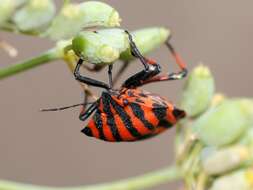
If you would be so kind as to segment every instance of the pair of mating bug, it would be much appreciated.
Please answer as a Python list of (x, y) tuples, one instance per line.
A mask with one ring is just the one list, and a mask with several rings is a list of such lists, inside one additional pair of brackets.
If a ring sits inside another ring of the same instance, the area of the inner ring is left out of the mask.
[(167, 40), (165, 44), (169, 49), (181, 70), (177, 73), (172, 73), (165, 75), (160, 75), (161, 69), (160, 65), (153, 60), (145, 58), (140, 52), (136, 46), (131, 35), (128, 31), (125, 31), (128, 36), (131, 52), (134, 57), (138, 58), (143, 65), (144, 69), (130, 77), (123, 83), (120, 89), (113, 89), (112, 74), (112, 65), (108, 66), (109, 85), (103, 82), (80, 75), (80, 68), (83, 62), (82, 58), (79, 60), (74, 71), (75, 78), (80, 82), (93, 86), (105, 89), (99, 99), (94, 102), (86, 109), (86, 103), (83, 103), (83, 108), (79, 116), (80, 120), (84, 121), (90, 117), (94, 113), (92, 118), (82, 132), (88, 136), (94, 137), (106, 141), (118, 142), (121, 141), (135, 141), (151, 137), (160, 133), (171, 127), (173, 125), (181, 118), (185, 117), (185, 112), (177, 108), (171, 103), (159, 96), (139, 89), (140, 86), (154, 82), (181, 79), (187, 75), (187, 71), (186, 66), (169, 42)]

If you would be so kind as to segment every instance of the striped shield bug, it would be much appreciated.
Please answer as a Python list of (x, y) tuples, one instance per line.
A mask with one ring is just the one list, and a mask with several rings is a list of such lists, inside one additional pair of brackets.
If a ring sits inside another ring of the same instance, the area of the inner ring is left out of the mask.
[[(82, 83), (93, 86), (105, 89), (100, 97), (95, 102), (89, 103), (89, 107), (86, 109), (87, 103), (79, 104), (73, 106), (84, 105), (79, 117), (81, 121), (86, 121), (93, 113), (92, 117), (82, 132), (88, 136), (97, 138), (106, 141), (116, 142), (125, 141), (136, 141), (154, 136), (173, 126), (175, 123), (186, 115), (185, 111), (177, 108), (170, 102), (160, 96), (140, 89), (140, 87), (146, 84), (155, 82), (180, 79), (184, 78), (187, 74), (186, 66), (182, 60), (168, 41), (166, 43), (176, 62), (180, 68), (180, 72), (170, 73), (165, 75), (161, 74), (161, 67), (156, 61), (146, 58), (141, 54), (132, 38), (131, 34), (127, 31), (125, 31), (128, 36), (131, 52), (134, 57), (138, 58), (145, 68), (128, 78), (121, 86), (120, 89), (114, 89), (112, 81), (112, 71), (113, 65), (108, 65), (109, 84), (81, 75), (80, 68), (84, 60), (80, 58), (77, 64), (74, 73), (76, 80)], [(43, 111), (54, 111), (67, 108), (49, 109)]]
[(139, 59), (144, 66), (143, 70), (135, 74), (126, 80), (118, 90), (112, 88), (112, 65), (108, 66), (109, 85), (103, 82), (82, 76), (79, 71), (80, 67), (84, 61), (81, 59), (79, 60), (75, 69), (74, 75), (77, 80), (86, 84), (98, 87), (105, 89), (100, 98), (89, 106), (87, 110), (84, 109), (80, 114), (80, 120), (85, 121), (90, 115), (94, 113), (93, 117), (82, 131), (86, 135), (107, 141), (134, 141), (150, 137), (160, 133), (169, 128), (179, 120), (185, 116), (185, 112), (177, 108), (171, 103), (158, 95), (153, 94), (137, 88), (148, 83), (161, 81), (181, 79), (186, 76), (187, 72), (186, 66), (178, 55), (174, 50), (170, 43), (166, 43), (167, 46), (181, 69), (181, 71), (177, 73), (173, 73), (165, 75), (158, 75), (161, 71), (160, 65), (154, 61), (146, 58), (139, 52), (130, 34), (126, 31), (128, 35), (131, 51), (134, 56)]

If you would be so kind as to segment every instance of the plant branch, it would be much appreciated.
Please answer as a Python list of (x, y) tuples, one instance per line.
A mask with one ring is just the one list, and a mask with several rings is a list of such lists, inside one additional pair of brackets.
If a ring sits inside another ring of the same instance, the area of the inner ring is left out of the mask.
[(51, 50), (45, 52), (36, 57), (29, 59), (20, 63), (8, 66), (4, 68), (0, 68), (0, 80), (5, 78), (16, 74), (33, 68), (47, 63), (54, 60), (59, 58), (55, 49), (51, 49)]
[(175, 180), (181, 178), (181, 173), (180, 173), (178, 168), (174, 166), (173, 166), (153, 172), (135, 177), (115, 182), (96, 185), (83, 186), (71, 187), (53, 187), (39, 186), (14, 182), (0, 180), (0, 190), (138, 190), (152, 187), (161, 184)]

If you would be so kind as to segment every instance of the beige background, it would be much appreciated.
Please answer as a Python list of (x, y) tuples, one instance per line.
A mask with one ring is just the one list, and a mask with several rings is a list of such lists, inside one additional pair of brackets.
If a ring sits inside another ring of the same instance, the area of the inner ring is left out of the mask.
[[(59, 61), (7, 79), (0, 82), (0, 178), (38, 184), (58, 186), (88, 184), (110, 181), (140, 174), (166, 166), (172, 162), (173, 156), (173, 148), (172, 143), (174, 130), (169, 131), (156, 138), (145, 141), (133, 143), (107, 143), (86, 137), (78, 131), (85, 125), (78, 120), (78, 109), (55, 113), (39, 113), (38, 108), (66, 105), (81, 102), (81, 96), (79, 87), (65, 65)], [(107, 0), (106, 2), (115, 7), (120, 13), (123, 20), (122, 26), (131, 30), (149, 26), (169, 26), (173, 32), (173, 42), (177, 49), (188, 63), (189, 68), (193, 68), (200, 60), (210, 67), (217, 81), (217, 90), (231, 96), (253, 96), (252, 84), (253, 80), (252, 73), (253, 15), (252, 9), (253, 1), (249, 0), (240, 1), (222, 0), (203, 1), (199, 0), (158, 0), (154, 1), (140, 0)], [(3, 67), (37, 54), (53, 46), (52, 42), (27, 36), (16, 36), (12, 34), (1, 33), (1, 37), (9, 41), (19, 49), (19, 56), (13, 60), (0, 50), (0, 66)], [(183, 83), (179, 82), (158, 83), (145, 87), (150, 91), (158, 93), (174, 101), (178, 100)], [(150, 55), (161, 62), (165, 70), (168, 64), (171, 71), (175, 68), (172, 62), (168, 62), (167, 50), (163, 47)], [(136, 67), (132, 66), (123, 77), (125, 77), (133, 73)], [(153, 189), (173, 189), (171, 185), (164, 185)], [(105, 73), (100, 73), (97, 77), (106, 80)]]

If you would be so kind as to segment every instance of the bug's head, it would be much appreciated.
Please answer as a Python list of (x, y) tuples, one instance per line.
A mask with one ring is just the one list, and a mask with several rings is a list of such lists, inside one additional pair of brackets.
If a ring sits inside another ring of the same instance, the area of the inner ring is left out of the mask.
[(179, 108), (174, 108), (173, 113), (174, 117), (178, 120), (184, 118), (186, 116), (186, 112), (183, 110), (177, 109)]
[(92, 131), (90, 127), (85, 127), (85, 128), (81, 130), (81, 132), (88, 136), (92, 137), (93, 135)]

